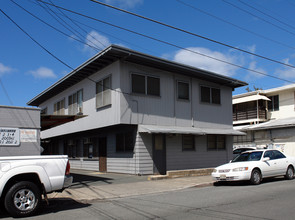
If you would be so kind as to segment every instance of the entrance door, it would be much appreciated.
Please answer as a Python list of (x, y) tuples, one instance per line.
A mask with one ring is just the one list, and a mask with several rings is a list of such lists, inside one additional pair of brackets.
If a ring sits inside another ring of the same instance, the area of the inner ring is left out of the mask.
[(165, 138), (165, 134), (154, 134), (153, 137), (153, 153), (154, 169), (154, 173), (158, 173), (162, 175), (165, 175), (166, 173), (166, 147)]
[(99, 171), (102, 172), (106, 172), (107, 170), (107, 138), (105, 137), (103, 138), (99, 138)]

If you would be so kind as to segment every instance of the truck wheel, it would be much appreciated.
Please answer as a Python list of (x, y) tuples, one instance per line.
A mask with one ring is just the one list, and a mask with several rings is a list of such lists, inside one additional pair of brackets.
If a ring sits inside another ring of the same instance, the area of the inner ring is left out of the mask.
[(34, 183), (26, 181), (22, 181), (15, 184), (10, 188), (5, 196), (5, 202), (4, 200), (5, 207), (9, 214), (10, 214), (14, 217), (23, 217), (31, 215), (38, 209), (41, 199), (41, 194), (40, 190)]

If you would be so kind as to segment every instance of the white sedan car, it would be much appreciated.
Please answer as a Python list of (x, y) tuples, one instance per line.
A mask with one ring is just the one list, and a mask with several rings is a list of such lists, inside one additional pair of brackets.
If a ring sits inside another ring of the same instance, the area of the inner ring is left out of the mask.
[(285, 176), (286, 179), (291, 180), (294, 176), (295, 158), (286, 156), (278, 150), (254, 150), (252, 151), (248, 151), (241, 154), (235, 158), (229, 163), (216, 167), (213, 171), (212, 176), (215, 181), (231, 181), (250, 180), (251, 183), (256, 185), (261, 183), (262, 179), (266, 177)]

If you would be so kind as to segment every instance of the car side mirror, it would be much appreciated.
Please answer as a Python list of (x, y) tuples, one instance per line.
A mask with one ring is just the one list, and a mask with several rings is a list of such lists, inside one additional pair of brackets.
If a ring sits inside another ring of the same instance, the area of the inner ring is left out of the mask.
[(231, 160), (228, 162), (231, 163), (233, 161)]
[(270, 157), (265, 157), (265, 159), (264, 157), (262, 161), (265, 162), (270, 160)]

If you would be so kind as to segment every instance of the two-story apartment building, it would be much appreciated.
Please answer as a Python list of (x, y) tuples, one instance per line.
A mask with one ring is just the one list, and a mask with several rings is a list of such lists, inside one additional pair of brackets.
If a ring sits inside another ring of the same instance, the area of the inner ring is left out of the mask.
[(212, 167), (230, 160), (232, 156), (232, 136), (242, 134), (232, 128), (232, 92), (234, 88), (246, 85), (244, 82), (217, 74), (145, 54), (114, 45), (113, 44), (99, 53), (31, 100), (28, 104), (42, 108), (42, 117), (52, 118), (64, 120), (68, 117), (76, 115), (79, 119), (41, 131), (42, 145), (47, 154), (67, 154), (71, 159), (71, 167), (103, 171), (136, 174), (151, 174), (156, 173), (165, 174), (167, 170), (190, 169)]
[(250, 146), (260, 148), (268, 148), (279, 149), (287, 154), (295, 156), (295, 84), (285, 86), (266, 90), (259, 90), (238, 95), (233, 96), (233, 124), (235, 129), (247, 133), (247, 136), (239, 136), (234, 138), (234, 148)]

